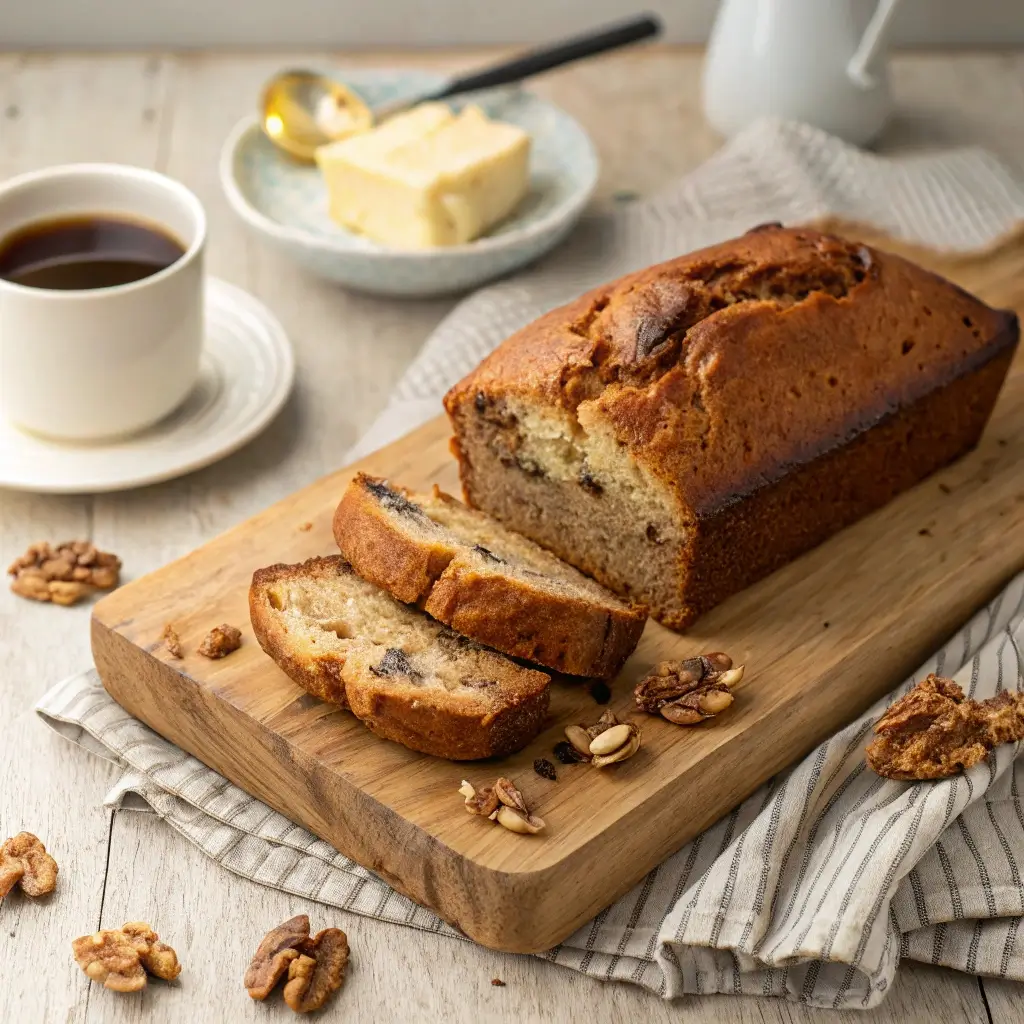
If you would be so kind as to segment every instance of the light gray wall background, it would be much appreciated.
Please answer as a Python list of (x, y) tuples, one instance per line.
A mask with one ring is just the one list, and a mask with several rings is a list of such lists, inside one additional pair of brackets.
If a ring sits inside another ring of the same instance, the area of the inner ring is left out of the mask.
[[(367, 46), (450, 46), (548, 41), (646, 8), (658, 12), (664, 20), (668, 42), (703, 42), (714, 17), (717, 0), (559, 0), (0, 0), (0, 48), (49, 47), (276, 47), (357, 48)], [(1024, 43), (1024, 0), (905, 0), (899, 13), (894, 42), (905, 45), (964, 44), (982, 45)], [(854, 0), (868, 11), (873, 0)], [(812, 0), (824, 4), (843, 3), (847, 0)]]

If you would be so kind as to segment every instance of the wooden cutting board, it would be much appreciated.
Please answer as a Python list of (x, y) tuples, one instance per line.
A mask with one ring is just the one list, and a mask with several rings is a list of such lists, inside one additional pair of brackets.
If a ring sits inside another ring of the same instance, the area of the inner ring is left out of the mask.
[[(429, 758), (375, 737), (347, 713), (315, 700), (290, 681), (259, 649), (247, 620), (247, 587), (255, 567), (332, 552), (331, 515), (347, 481), (358, 467), (415, 488), (458, 488), (446, 423), (440, 418), (357, 464), (323, 478), (173, 564), (118, 589), (96, 605), (92, 626), (93, 652), (105, 687), (120, 704), (166, 737), (489, 947), (524, 952), (552, 947), (622, 894), (664, 858), (903, 679), (1024, 564), (1024, 361), (1018, 357), (983, 441), (975, 452), (789, 566), (717, 608), (682, 636), (650, 623), (636, 653), (613, 686), (612, 710), (641, 724), (644, 745), (636, 757), (609, 770), (559, 765), (557, 782), (546, 781), (533, 771), (534, 758), (549, 757), (566, 724), (595, 722), (602, 711), (584, 685), (554, 683), (548, 727), (524, 752), (496, 762), (460, 764)], [(654, 662), (720, 649), (748, 667), (732, 710), (712, 723), (685, 729), (631, 710), (631, 686)], [(997, 305), (1024, 308), (1024, 248), (1014, 239), (973, 260), (914, 253)], [(489, 785), (499, 773), (514, 779), (548, 827), (540, 837), (515, 835), (463, 811), (460, 780)], [(223, 621), (243, 628), (243, 648), (218, 663), (193, 653), (207, 630)], [(174, 623), (187, 651), (183, 660), (172, 659), (160, 642), (165, 623)]]

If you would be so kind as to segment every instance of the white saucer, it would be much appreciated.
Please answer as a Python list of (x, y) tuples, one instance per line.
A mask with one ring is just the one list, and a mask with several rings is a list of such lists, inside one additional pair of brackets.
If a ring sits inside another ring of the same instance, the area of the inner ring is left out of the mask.
[(288, 397), (294, 379), (294, 358), (291, 345), (280, 323), (263, 304), (245, 291), (216, 278), (207, 278), (205, 291), (206, 336), (198, 384), (183, 404), (172, 414), (144, 432), (119, 440), (89, 444), (53, 442), (22, 432), (6, 421), (0, 408), (0, 487), (47, 493), (92, 493), (122, 490), (167, 480), (210, 464), (242, 447), (268, 425)]

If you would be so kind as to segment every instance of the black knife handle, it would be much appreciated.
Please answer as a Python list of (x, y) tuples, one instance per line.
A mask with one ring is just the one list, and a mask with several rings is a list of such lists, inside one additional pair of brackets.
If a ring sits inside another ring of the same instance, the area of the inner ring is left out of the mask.
[(503, 63), (451, 80), (439, 91), (426, 98), (436, 100), (457, 94), (517, 82), (539, 73), (579, 59), (611, 50), (658, 35), (662, 25), (654, 14), (646, 14), (570, 38), (541, 49), (530, 51)]

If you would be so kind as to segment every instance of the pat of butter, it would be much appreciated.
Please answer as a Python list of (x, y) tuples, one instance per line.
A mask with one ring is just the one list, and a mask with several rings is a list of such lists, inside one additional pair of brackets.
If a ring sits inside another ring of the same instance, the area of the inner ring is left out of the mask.
[(328, 189), (331, 217), (345, 227), (392, 246), (417, 249), (461, 244), (473, 240), (508, 216), (523, 197), (527, 188), (530, 142), (528, 134), (516, 126), (489, 120), (478, 107), (468, 106), (456, 115), (442, 103), (426, 103), (393, 118), (371, 131), (321, 147), (315, 155)]

